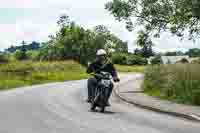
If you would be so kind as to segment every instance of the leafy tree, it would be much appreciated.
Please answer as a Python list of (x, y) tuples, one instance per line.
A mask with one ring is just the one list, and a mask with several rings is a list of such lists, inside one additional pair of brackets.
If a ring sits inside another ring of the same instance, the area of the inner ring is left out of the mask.
[(101, 25), (97, 26), (92, 30), (85, 29), (69, 19), (69, 17), (65, 15), (62, 15), (59, 19), (57, 23), (58, 24), (60, 28), (58, 32), (54, 35), (50, 35), (49, 37), (49, 41), (43, 44), (42, 45), (39, 54), (40, 59), (43, 60), (60, 60), (73, 59), (83, 64), (87, 64), (88, 60), (92, 60), (95, 58), (96, 52), (99, 49), (103, 48), (107, 50), (109, 53), (110, 51), (117, 52), (121, 51), (124, 52), (128, 52), (128, 47), (126, 42), (124, 42), (110, 32), (105, 26)]
[(200, 57), (200, 49), (196, 48), (192, 48), (194, 49), (189, 49), (188, 53), (187, 51), (186, 54), (187, 55), (189, 55), (191, 57)]
[(152, 48), (153, 44), (153, 43), (150, 38), (148, 33), (146, 33), (143, 31), (139, 31), (138, 33), (138, 37), (136, 43), (138, 46), (142, 47), (141, 51), (141, 55), (146, 58), (147, 58), (154, 55), (153, 52)]
[(180, 51), (175, 51), (173, 52), (167, 52), (163, 54), (166, 56), (182, 56), (186, 54)]
[(26, 44), (23, 40), (22, 45), (23, 46), (13, 46), (13, 45), (9, 48), (4, 51), (7, 51), (11, 53), (13, 53), (17, 50), (23, 50), (21, 49), (26, 50), (38, 50), (40, 47), (40, 43), (35, 41), (31, 42), (31, 43), (26, 45)]
[(18, 60), (23, 60), (27, 59), (27, 56), (25, 52), (21, 50), (16, 50), (15, 55), (14, 53), (14, 57)]
[(108, 2), (105, 6), (105, 7), (116, 19), (120, 21), (125, 20), (127, 29), (132, 30), (133, 30), (134, 25), (132, 20), (136, 18), (135, 24), (141, 26), (141, 28), (145, 29), (145, 32), (150, 32), (152, 36), (157, 37), (159, 37), (160, 33), (164, 31), (165, 32), (170, 32), (175, 35), (182, 38), (187, 36), (190, 39), (196, 39), (200, 34), (200, 1), (198, 0), (114, 0), (110, 2)]

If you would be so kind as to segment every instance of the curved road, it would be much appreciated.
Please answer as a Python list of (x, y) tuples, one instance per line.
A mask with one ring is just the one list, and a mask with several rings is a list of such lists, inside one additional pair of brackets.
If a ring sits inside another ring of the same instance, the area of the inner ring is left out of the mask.
[[(63, 83), (57, 83), (42, 85), (37, 85), (37, 86), (21, 88), (14, 90), (2, 92), (0, 94), (0, 133), (148, 133), (199, 133), (200, 129), (200, 124), (189, 121), (179, 118), (157, 113), (139, 108), (122, 102), (114, 96), (111, 98), (112, 107), (108, 108), (108, 112), (106, 114), (94, 113), (88, 111), (89, 105), (84, 102), (85, 96), (85, 89), (86, 83), (85, 79), (80, 81), (71, 81)], [(128, 80), (134, 80), (142, 75), (138, 75), (130, 74), (122, 77), (122, 83)]]

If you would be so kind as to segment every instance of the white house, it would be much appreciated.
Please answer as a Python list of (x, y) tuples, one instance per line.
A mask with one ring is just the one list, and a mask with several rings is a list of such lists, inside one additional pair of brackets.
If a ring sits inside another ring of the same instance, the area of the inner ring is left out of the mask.
[(161, 57), (163, 64), (173, 64), (177, 63), (177, 62), (182, 60), (183, 59), (187, 59), (189, 62), (189, 56), (161, 56)]
[[(161, 56), (162, 63), (165, 64), (173, 64), (177, 63), (177, 62), (182, 60), (183, 59), (187, 59), (190, 63), (190, 59), (189, 56)], [(146, 60), (148, 60), (148, 64), (151, 64), (151, 60), (156, 57), (151, 57)]]

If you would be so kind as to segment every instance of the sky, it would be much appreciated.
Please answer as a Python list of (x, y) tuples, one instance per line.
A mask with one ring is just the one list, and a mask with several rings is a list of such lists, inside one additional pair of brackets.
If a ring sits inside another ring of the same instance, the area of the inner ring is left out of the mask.
[[(27, 42), (36, 41), (42, 42), (48, 40), (48, 36), (55, 33), (58, 29), (56, 22), (61, 14), (66, 14), (70, 16), (71, 20), (75, 21), (78, 24), (87, 28), (91, 28), (97, 25), (102, 24), (109, 28), (110, 31), (125, 41), (128, 41), (129, 47), (129, 51), (133, 51), (134, 48), (136, 48), (135, 42), (137, 35), (137, 31), (129, 32), (125, 29), (125, 25), (121, 22), (116, 21), (112, 15), (108, 11), (104, 9), (104, 4), (111, 0), (0, 0), (0, 50), (7, 48), (12, 45), (20, 44), (23, 40)], [(158, 39), (153, 40), (155, 44), (154, 50), (163, 52), (167, 51), (171, 51), (178, 50), (185, 51), (190, 48), (200, 48), (200, 44), (198, 42), (194, 43), (195, 42), (185, 40), (180, 42), (178, 38), (174, 37), (167, 33), (165, 33)]]

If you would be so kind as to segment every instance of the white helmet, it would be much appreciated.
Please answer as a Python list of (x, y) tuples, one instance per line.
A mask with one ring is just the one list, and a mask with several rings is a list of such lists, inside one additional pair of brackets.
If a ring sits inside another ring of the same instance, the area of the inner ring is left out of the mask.
[(107, 54), (105, 50), (103, 49), (99, 49), (96, 54), (98, 56), (102, 55), (106, 55)]

